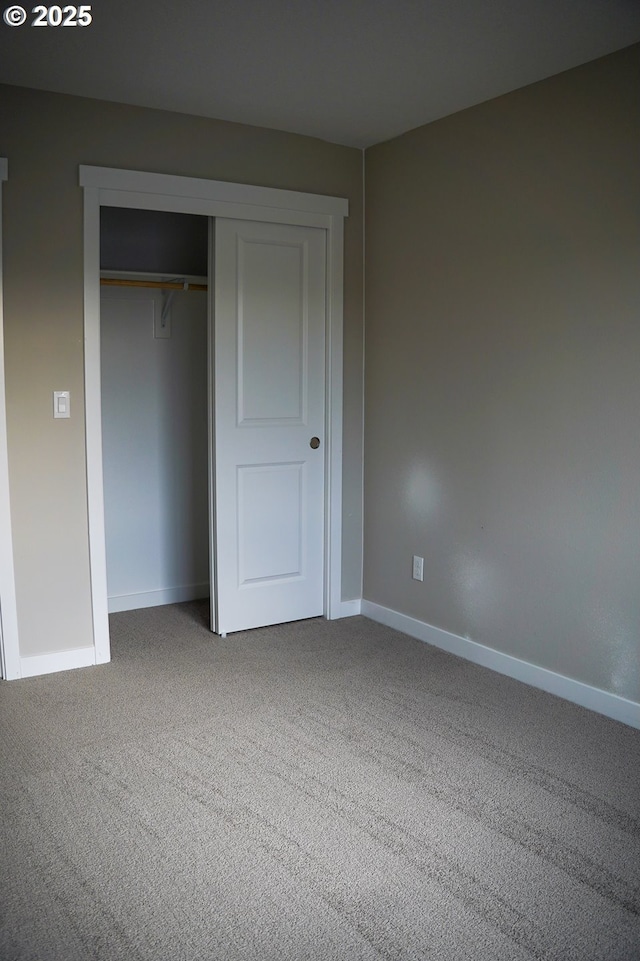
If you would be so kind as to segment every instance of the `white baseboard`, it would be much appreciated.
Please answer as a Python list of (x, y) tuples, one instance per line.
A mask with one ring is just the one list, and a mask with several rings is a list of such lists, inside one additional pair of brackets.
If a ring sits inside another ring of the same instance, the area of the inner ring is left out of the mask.
[(341, 600), (337, 617), (342, 618), (359, 615), (361, 612), (361, 599), (357, 598), (358, 599), (346, 600)]
[(108, 598), (108, 613), (114, 613), (143, 608), (183, 602), (208, 597), (210, 592), (210, 587), (208, 583), (192, 585), (185, 585), (177, 587), (144, 592), (110, 596)]
[(89, 647), (53, 653), (20, 657), (20, 677), (25, 678), (90, 666), (96, 664), (95, 647)]
[(604, 715), (640, 730), (640, 704), (538, 666), (436, 627), (396, 611), (363, 599), (361, 603), (361, 613), (369, 618), (448, 652)]

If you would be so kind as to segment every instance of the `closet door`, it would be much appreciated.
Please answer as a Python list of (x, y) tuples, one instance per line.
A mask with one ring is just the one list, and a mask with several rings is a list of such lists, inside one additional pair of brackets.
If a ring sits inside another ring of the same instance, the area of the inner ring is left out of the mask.
[(216, 630), (223, 633), (321, 615), (324, 607), (325, 372), (325, 231), (313, 228), (219, 219), (215, 220), (214, 354), (214, 480), (212, 495), (215, 522)]

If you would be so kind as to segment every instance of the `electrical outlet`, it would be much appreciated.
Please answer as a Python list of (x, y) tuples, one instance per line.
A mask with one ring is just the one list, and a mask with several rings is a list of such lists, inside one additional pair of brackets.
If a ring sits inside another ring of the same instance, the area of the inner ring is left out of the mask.
[(415, 555), (414, 554), (413, 559), (412, 576), (414, 580), (423, 581), (424, 559), (425, 558)]

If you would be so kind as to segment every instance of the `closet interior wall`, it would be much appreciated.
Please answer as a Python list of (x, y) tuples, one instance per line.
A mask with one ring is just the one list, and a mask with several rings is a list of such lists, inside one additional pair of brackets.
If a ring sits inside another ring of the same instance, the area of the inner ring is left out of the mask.
[[(101, 286), (101, 377), (105, 522), (109, 611), (114, 612), (209, 596), (207, 432), (207, 291), (165, 291), (153, 288)], [(207, 283), (207, 218), (161, 212), (103, 207), (101, 218), (101, 277), (133, 276), (153, 280), (182, 277)]]

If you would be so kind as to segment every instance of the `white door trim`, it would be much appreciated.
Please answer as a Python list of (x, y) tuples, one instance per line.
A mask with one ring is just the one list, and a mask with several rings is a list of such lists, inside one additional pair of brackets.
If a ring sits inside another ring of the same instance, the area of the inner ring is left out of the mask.
[(342, 563), (342, 417), (343, 391), (343, 232), (349, 204), (345, 199), (249, 185), (127, 170), (80, 165), (79, 182), (84, 189), (84, 321), (85, 343), (85, 408), (89, 541), (94, 639), (97, 664), (108, 661), (110, 656), (108, 627), (101, 428), (100, 353), (99, 230), (100, 206), (110, 206), (173, 211), (229, 218), (320, 227), (327, 231), (326, 421), (328, 434), (326, 452), (325, 586), (324, 615), (332, 620), (345, 614), (341, 597)]
[(0, 660), (1, 676), (6, 679), (16, 679), (21, 676), (20, 663), (11, 522), (6, 419), (3, 310), (2, 266), (2, 184), (8, 177), (8, 161), (4, 158), (0, 158), (0, 529), (4, 533), (0, 539)]

